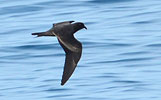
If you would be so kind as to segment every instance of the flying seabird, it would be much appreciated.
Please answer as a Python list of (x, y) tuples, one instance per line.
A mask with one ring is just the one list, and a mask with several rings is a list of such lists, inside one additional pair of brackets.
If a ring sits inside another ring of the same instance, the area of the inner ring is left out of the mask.
[(37, 37), (44, 36), (56, 36), (60, 44), (64, 50), (66, 54), (65, 62), (64, 67), (63, 75), (62, 76), (61, 85), (64, 85), (71, 76), (74, 71), (76, 67), (78, 62), (80, 59), (82, 52), (82, 46), (81, 42), (80, 42), (74, 37), (74, 33), (75, 33), (80, 30), (84, 28), (87, 29), (85, 25), (81, 22), (77, 22), (73, 23), (75, 21), (64, 21), (66, 22), (55, 23), (52, 28), (45, 32), (32, 33), (32, 35), (37, 35)]

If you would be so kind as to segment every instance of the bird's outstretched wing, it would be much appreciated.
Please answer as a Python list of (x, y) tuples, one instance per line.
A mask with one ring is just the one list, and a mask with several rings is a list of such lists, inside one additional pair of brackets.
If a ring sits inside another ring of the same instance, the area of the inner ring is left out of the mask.
[(55, 26), (61, 25), (65, 25), (73, 23), (75, 21), (63, 21), (65, 22), (61, 22), (53, 24), (53, 28)]
[(62, 75), (61, 85), (64, 85), (71, 76), (75, 69), (79, 60), (80, 60), (81, 55), (82, 51), (82, 46), (80, 42), (78, 41), (73, 37), (73, 39), (75, 39), (78, 43), (78, 47), (79, 45), (78, 49), (80, 49), (76, 52), (74, 52), (70, 50), (58, 39), (58, 40), (60, 44), (64, 50), (66, 54), (65, 62), (64, 66), (63, 77)]

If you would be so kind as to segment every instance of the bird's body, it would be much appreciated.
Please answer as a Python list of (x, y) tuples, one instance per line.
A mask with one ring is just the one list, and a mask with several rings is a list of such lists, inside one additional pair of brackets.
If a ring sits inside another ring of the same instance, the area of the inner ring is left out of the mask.
[(33, 35), (37, 35), (38, 37), (43, 36), (56, 36), (60, 44), (64, 50), (66, 54), (65, 62), (64, 67), (63, 75), (62, 78), (61, 85), (64, 85), (66, 82), (70, 77), (74, 71), (76, 67), (78, 62), (80, 59), (82, 52), (82, 45), (76, 38), (75, 40), (74, 33), (83, 28), (87, 29), (84, 25), (83, 23), (79, 22), (72, 24), (74, 21), (64, 21), (66, 22), (62, 22), (54, 24), (53, 23), (53, 27), (49, 30), (45, 32), (33, 33), (31, 34)]

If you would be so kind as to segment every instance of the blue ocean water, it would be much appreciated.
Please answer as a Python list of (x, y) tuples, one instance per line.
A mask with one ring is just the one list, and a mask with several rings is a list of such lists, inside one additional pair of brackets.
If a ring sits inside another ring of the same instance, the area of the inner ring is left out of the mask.
[[(76, 0), (26, 0), (28, 1), (20, 0), (1, 0), (0, 3), (0, 76), (0, 100), (161, 100), (161, 16), (161, 0)], [(88, 29), (79, 31), (75, 35), (79, 41), (81, 41), (83, 45), (83, 54), (78, 66), (70, 79), (64, 86), (60, 85), (62, 75), (65, 56), (63, 50), (60, 46), (56, 38), (52, 37), (46, 37), (36, 38), (30, 34), (34, 32), (47, 31), (54, 23), (68, 20), (72, 20), (84, 22)]]

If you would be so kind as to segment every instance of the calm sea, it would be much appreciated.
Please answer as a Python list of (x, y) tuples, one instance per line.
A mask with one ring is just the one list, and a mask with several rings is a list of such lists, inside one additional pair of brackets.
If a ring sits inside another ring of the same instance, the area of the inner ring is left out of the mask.
[[(0, 77), (0, 100), (161, 100), (161, 0), (0, 0)], [(60, 85), (62, 75), (65, 56), (63, 50), (55, 37), (46, 37), (36, 38), (30, 34), (36, 32), (45, 31), (51, 28), (52, 24), (54, 23), (71, 20), (84, 22), (88, 29), (79, 31), (75, 35), (79, 41), (81, 41), (83, 45), (83, 55), (75, 71), (69, 81), (63, 86)]]

